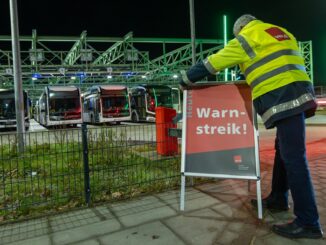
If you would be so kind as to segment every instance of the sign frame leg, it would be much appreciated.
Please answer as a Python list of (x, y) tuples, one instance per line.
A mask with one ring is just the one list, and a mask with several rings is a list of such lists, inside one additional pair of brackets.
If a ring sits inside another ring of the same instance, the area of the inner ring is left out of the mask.
[(261, 189), (261, 181), (262, 180), (258, 179), (256, 184), (257, 196), (257, 200), (258, 214), (258, 218), (261, 219), (263, 218), (262, 211), (262, 204)]
[(183, 211), (184, 211), (185, 207), (185, 185), (186, 177), (183, 173), (181, 176), (181, 185), (180, 200), (180, 210)]

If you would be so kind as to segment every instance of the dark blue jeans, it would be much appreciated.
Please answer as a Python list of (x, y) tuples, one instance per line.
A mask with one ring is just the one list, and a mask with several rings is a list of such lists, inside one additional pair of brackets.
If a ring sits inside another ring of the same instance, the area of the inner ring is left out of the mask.
[(280, 202), (286, 204), (288, 203), (288, 190), (290, 189), (294, 205), (294, 213), (296, 217), (295, 222), (303, 226), (320, 226), (319, 221), (319, 217), (312, 183), (309, 170), (308, 163), (306, 158), (305, 135), (305, 130), (304, 113), (277, 121), (276, 124), (277, 132), (275, 146), (276, 153), (275, 154), (273, 174), (272, 185), (272, 191), (271, 195)]

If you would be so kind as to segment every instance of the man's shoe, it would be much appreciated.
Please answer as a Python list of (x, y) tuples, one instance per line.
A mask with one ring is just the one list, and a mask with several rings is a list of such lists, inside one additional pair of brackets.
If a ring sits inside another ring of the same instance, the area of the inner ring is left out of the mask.
[(323, 237), (323, 233), (321, 229), (318, 227), (313, 227), (301, 226), (297, 225), (294, 221), (292, 222), (287, 224), (277, 225), (273, 225), (272, 230), (275, 233), (281, 236), (293, 239), (298, 238), (303, 238), (318, 239)]
[[(262, 200), (262, 207), (268, 209), (272, 211), (278, 211), (276, 212), (284, 211), (288, 211), (290, 207), (288, 206), (290, 205), (282, 204), (281, 204), (277, 202), (272, 198), (271, 197), (267, 197), (263, 199)], [(256, 207), (257, 209), (257, 199), (252, 199), (251, 202), (252, 206)]]

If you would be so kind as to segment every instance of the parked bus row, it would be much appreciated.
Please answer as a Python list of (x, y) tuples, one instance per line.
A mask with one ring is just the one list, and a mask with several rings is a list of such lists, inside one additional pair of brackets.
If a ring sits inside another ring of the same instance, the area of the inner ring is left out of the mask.
[[(77, 124), (85, 123), (96, 124), (114, 123), (119, 124), (123, 121), (142, 122), (142, 121), (155, 122), (155, 108), (161, 106), (176, 109), (179, 113), (181, 110), (181, 100), (179, 90), (165, 85), (147, 85), (140, 85), (129, 88), (127, 86), (115, 85), (99, 85), (90, 87), (87, 91), (82, 94), (79, 88), (75, 86), (46, 86), (38, 100), (34, 102), (34, 106), (31, 107), (31, 102), (26, 91), (23, 92), (24, 96), (24, 103), (25, 129), (28, 130), (30, 123), (30, 107), (33, 108), (33, 116), (36, 121), (43, 126), (47, 127), (65, 125), (77, 126)], [(0, 89), (0, 128), (16, 128), (16, 121), (15, 98), (13, 89)]]
[(75, 86), (46, 86), (38, 101), (36, 101), (34, 108), (34, 119), (45, 127), (63, 125), (70, 125), (75, 126), (83, 122), (91, 124), (99, 124), (112, 123), (119, 124), (123, 121), (127, 121), (140, 122), (144, 121), (155, 122), (155, 108), (159, 106), (174, 108), (179, 112), (181, 111), (181, 100), (179, 90), (165, 85), (148, 85), (141, 85), (130, 88), (126, 86), (116, 85), (98, 85), (90, 87), (87, 91), (82, 94), (79, 88)]

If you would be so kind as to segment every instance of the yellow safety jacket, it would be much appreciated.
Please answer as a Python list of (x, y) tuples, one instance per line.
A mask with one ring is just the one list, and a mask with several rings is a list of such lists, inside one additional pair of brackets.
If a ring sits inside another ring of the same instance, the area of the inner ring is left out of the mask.
[(208, 57), (204, 60), (204, 64), (207, 70), (213, 74), (219, 71), (239, 64), (240, 68), (252, 90), (252, 96), (253, 100), (262, 95), (291, 83), (300, 81), (305, 82), (311, 82), (305, 70), (304, 60), (301, 55), (295, 37), (284, 28), (257, 20), (253, 20), (242, 29), (237, 37), (229, 41), (227, 45), (220, 51)]

